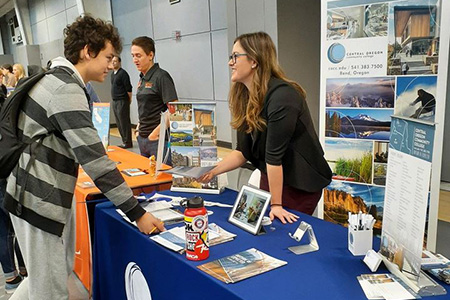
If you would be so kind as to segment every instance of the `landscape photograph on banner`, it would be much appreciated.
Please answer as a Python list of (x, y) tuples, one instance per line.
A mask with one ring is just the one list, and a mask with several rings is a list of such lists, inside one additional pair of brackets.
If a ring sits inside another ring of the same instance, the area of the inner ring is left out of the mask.
[(386, 182), (387, 166), (388, 161), (389, 143), (385, 142), (374, 141), (374, 149), (373, 156), (374, 160), (373, 184), (378, 185), (385, 186)]
[(437, 92), (437, 76), (406, 76), (404, 77), (397, 77), (397, 98), (394, 112), (396, 116), (400, 116), (423, 120), (425, 121), (434, 122), (436, 101), (435, 96)]
[(394, 108), (395, 92), (395, 77), (370, 77), (368, 78), (341, 78), (327, 79), (326, 88), (326, 107), (348, 107), (383, 108)]
[(430, 74), (437, 74), (438, 70), (439, 48), (440, 25), (439, 23), (441, 15), (441, 5), (439, 0), (407, 0), (391, 2), (389, 9), (388, 57), (387, 70), (387, 75), (407, 75)]
[[(388, 29), (388, 3), (382, 3), (345, 7), (340, 7), (334, 2), (329, 2), (327, 12), (327, 39), (332, 40), (381, 36), (386, 36)], [(352, 5), (347, 3), (346, 2), (346, 6)]]
[(348, 225), (348, 212), (355, 214), (360, 212), (372, 215), (372, 216), (376, 221), (373, 228), (375, 236), (380, 236), (381, 234), (383, 220), (384, 200), (385, 187), (369, 185), (333, 180), (328, 187), (324, 188), (324, 219), (347, 227)]
[(327, 137), (350, 138), (359, 139), (382, 140), (389, 140), (391, 120), (391, 115), (393, 115), (394, 111), (393, 109), (356, 109), (348, 108), (344, 109), (330, 108), (326, 108), (325, 124), (326, 128), (325, 135)]
[(337, 139), (327, 138), (325, 141), (325, 157), (333, 173), (333, 179), (370, 184), (372, 183), (373, 149), (373, 142), (369, 141), (349, 139)]

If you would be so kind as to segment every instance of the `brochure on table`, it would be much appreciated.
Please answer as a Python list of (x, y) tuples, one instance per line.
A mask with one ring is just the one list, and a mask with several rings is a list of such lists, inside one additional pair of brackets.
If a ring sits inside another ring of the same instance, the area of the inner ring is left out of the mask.
[(198, 268), (219, 280), (226, 283), (234, 283), (250, 277), (255, 276), (282, 266), (287, 265), (287, 262), (272, 257), (254, 248), (252, 248), (245, 251), (200, 265)]
[(93, 103), (92, 119), (94, 126), (97, 130), (99, 136), (106, 150), (109, 144), (110, 115), (110, 103)]
[(364, 274), (357, 277), (358, 281), (360, 284), (368, 300), (369, 299), (419, 299), (420, 297), (415, 293), (401, 281), (397, 278), (391, 274)]
[[(205, 102), (175, 102), (168, 104), (170, 136), (171, 159), (173, 167), (210, 167), (216, 165), (218, 158), (216, 142), (217, 134), (215, 110), (215, 103)], [(219, 194), (223, 189), (217, 177), (205, 184), (197, 182), (195, 176), (201, 173), (186, 174), (186, 176), (173, 175), (171, 191)]]

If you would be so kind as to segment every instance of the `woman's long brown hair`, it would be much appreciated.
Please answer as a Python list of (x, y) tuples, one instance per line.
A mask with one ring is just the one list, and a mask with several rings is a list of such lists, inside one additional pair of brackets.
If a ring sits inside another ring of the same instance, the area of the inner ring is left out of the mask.
[(238, 82), (232, 83), (229, 95), (229, 105), (232, 119), (231, 126), (235, 129), (249, 133), (255, 130), (263, 131), (266, 126), (266, 120), (261, 114), (264, 103), (264, 98), (268, 89), (268, 83), (271, 77), (278, 78), (291, 84), (305, 100), (306, 92), (300, 85), (293, 81), (286, 78), (285, 74), (278, 62), (275, 46), (269, 35), (264, 32), (255, 32), (241, 35), (235, 39), (234, 43), (239, 42), (244, 50), (247, 54), (246, 58), (256, 62), (256, 66), (253, 78), (251, 84), (251, 91), (242, 83)]

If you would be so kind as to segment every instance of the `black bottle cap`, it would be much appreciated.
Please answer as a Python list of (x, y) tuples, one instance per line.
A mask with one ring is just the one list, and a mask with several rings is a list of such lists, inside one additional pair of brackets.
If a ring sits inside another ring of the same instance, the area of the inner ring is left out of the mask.
[(197, 196), (187, 199), (187, 208), (202, 208), (204, 206), (204, 202), (202, 197), (198, 196)]

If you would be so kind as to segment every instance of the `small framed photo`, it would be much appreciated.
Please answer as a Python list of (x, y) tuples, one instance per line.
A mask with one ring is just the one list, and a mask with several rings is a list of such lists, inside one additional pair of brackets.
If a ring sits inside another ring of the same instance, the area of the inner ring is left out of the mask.
[(244, 185), (241, 189), (238, 195), (228, 220), (231, 223), (255, 235), (260, 231), (261, 223), (270, 201), (271, 197), (270, 193), (253, 187)]

